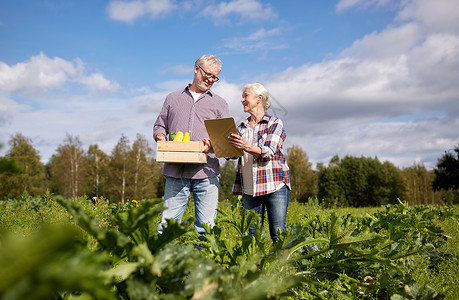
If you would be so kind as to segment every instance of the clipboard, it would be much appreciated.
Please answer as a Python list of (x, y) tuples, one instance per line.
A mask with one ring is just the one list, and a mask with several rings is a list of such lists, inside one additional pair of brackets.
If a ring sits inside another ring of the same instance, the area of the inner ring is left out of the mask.
[(235, 147), (230, 144), (228, 140), (228, 136), (232, 133), (237, 133), (234, 118), (230, 117), (228, 118), (220, 118), (204, 120), (205, 125), (216, 157), (239, 157), (243, 155), (243, 150)]

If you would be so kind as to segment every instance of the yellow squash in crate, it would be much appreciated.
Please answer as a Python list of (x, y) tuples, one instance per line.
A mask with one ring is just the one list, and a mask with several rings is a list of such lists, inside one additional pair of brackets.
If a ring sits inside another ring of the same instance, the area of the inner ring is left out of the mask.
[(177, 132), (173, 140), (174, 141), (182, 141), (183, 137), (183, 132), (179, 131), (180, 132)]
[(190, 137), (189, 132), (186, 132), (182, 140), (183, 141), (190, 141)]

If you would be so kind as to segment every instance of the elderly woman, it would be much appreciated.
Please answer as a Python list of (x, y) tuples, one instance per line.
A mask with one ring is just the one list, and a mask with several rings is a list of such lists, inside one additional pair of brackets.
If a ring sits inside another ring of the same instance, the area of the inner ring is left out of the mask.
[[(228, 139), (232, 145), (244, 151), (244, 155), (238, 159), (238, 167), (233, 188), (233, 194), (243, 195), (244, 208), (259, 213), (263, 227), (264, 210), (267, 210), (271, 240), (275, 243), (278, 239), (277, 230), (285, 231), (287, 208), (289, 203), (290, 189), (289, 170), (283, 150), (283, 144), (286, 134), (281, 120), (265, 112), (270, 106), (268, 99), (269, 95), (264, 86), (258, 83), (253, 83), (245, 86), (241, 101), (245, 112), (251, 115), (238, 126), (238, 134), (232, 133)], [(249, 232), (253, 235), (255, 230), (253, 224)]]

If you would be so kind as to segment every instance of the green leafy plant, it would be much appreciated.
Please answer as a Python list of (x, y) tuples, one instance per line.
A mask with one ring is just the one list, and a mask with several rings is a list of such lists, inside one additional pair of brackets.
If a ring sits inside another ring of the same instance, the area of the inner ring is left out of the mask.
[(356, 218), (349, 215), (341, 219), (332, 213), (329, 221), (318, 218), (311, 218), (301, 225), (297, 224), (282, 235), (283, 247), (290, 249), (289, 261), (294, 263), (298, 271), (297, 275), (302, 275), (309, 286), (309, 293), (318, 296), (320, 291), (345, 296), (355, 297), (359, 295), (373, 294), (384, 297), (403, 292), (405, 287), (413, 283), (412, 277), (404, 271), (405, 264), (415, 255), (431, 256), (444, 242), (441, 229), (433, 223), (434, 216), (442, 218), (452, 214), (443, 209), (420, 207), (409, 208), (404, 202), (399, 204), (384, 206), (384, 210), (363, 218)]
[(62, 299), (65, 294), (81, 294), (100, 299), (116, 299), (115, 295), (105, 283), (110, 278), (103, 273), (109, 258), (101, 253), (90, 252), (82, 243), (81, 234), (72, 227), (66, 226), (53, 227), (45, 226), (26, 237), (21, 237), (11, 234), (2, 235), (0, 246), (0, 298), (13, 300), (30, 299)]
[[(157, 232), (157, 224), (163, 208), (160, 200), (131, 201), (127, 204), (110, 204), (102, 199), (93, 202), (84, 198), (66, 199), (46, 193), (40, 200), (26, 197), (24, 201), (6, 201), (0, 205), (1, 218), (0, 251), (0, 299), (275, 299), (284, 298), (357, 299), (379, 298), (388, 299), (441, 299), (445, 295), (426, 285), (415, 281), (413, 271), (424, 261), (432, 275), (449, 262), (457, 262), (456, 251), (444, 252), (445, 245), (451, 246), (451, 239), (436, 222), (457, 225), (456, 217), (449, 208), (428, 206), (410, 207), (403, 203), (385, 206), (370, 215), (355, 217), (350, 214), (326, 213), (311, 213), (300, 221), (289, 225), (285, 232), (279, 233), (279, 239), (274, 246), (264, 230), (260, 228), (259, 217), (243, 208), (238, 197), (231, 203), (222, 203), (215, 226), (211, 228), (207, 226), (205, 235), (198, 234), (193, 227), (193, 217), (186, 217), (181, 224), (170, 219), (161, 236)], [(28, 221), (26, 234), (14, 235), (5, 231), (22, 232), (12, 221), (15, 217)], [(255, 225), (254, 237), (249, 234), (250, 225)], [(49, 227), (50, 223), (58, 223), (59, 227)], [(37, 231), (31, 228), (40, 225)], [(455, 268), (449, 269), (453, 275)]]

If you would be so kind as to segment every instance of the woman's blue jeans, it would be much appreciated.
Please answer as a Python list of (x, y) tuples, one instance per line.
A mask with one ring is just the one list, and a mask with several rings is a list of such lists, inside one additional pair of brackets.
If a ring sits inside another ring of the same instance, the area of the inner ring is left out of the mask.
[(213, 227), (215, 218), (217, 213), (218, 201), (219, 177), (213, 177), (201, 179), (193, 179), (166, 177), (164, 200), (163, 205), (168, 208), (163, 211), (161, 221), (157, 229), (160, 234), (167, 225), (166, 219), (175, 219), (180, 223), (184, 214), (189, 198), (191, 192), (193, 195), (195, 210), (195, 221), (194, 225), (199, 234), (204, 234), (205, 230), (201, 224), (206, 223)]
[[(244, 194), (243, 199), (244, 208), (255, 212), (259, 214), (261, 218), (261, 227), (263, 227), (264, 219), (264, 213), (266, 208), (268, 217), (270, 236), (274, 243), (278, 240), (277, 229), (284, 231), (285, 229), (287, 210), (289, 202), (290, 191), (285, 184), (282, 188), (270, 194), (254, 197), (250, 195)], [(255, 231), (254, 224), (249, 229), (249, 234), (254, 235)]]

